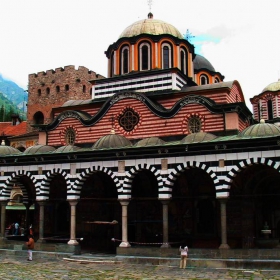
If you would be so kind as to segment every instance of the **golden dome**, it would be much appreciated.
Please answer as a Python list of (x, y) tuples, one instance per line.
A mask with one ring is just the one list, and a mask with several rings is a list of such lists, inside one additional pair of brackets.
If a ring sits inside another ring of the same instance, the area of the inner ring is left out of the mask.
[(127, 27), (122, 33), (119, 38), (128, 37), (133, 37), (142, 34), (158, 35), (167, 34), (171, 35), (180, 39), (184, 39), (184, 38), (180, 32), (172, 25), (160, 20), (153, 19), (153, 15), (149, 12), (148, 19), (141, 20), (134, 23)]
[(264, 88), (262, 92), (271, 91), (279, 91), (280, 89), (280, 80), (277, 80), (279, 81), (269, 84), (268, 86)]

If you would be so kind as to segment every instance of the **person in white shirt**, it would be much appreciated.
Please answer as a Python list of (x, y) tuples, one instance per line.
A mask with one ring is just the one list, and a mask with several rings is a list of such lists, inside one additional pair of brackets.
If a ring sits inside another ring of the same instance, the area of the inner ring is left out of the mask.
[(181, 254), (180, 267), (181, 268), (185, 269), (186, 267), (188, 252), (188, 248), (186, 245), (183, 249), (180, 245), (179, 250)]

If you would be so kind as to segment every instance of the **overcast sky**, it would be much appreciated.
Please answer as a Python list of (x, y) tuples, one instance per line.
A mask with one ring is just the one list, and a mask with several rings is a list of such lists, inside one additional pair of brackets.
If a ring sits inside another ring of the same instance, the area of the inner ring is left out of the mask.
[[(107, 60), (104, 54), (110, 44), (116, 41), (123, 30), (129, 25), (138, 20), (146, 18), (149, 11), (148, 0), (142, 0), (14, 0), (1, 0), (0, 13), (1, 38), (0, 49), (0, 73), (18, 84), (27, 90), (29, 74), (69, 65), (84, 66), (102, 75), (107, 76)], [(172, 0), (153, 0), (151, 10), (155, 18), (173, 24), (183, 35), (189, 30), (194, 37), (191, 42), (196, 48), (196, 52), (204, 56), (211, 62), (215, 69), (225, 76), (225, 81), (238, 80), (241, 85), (246, 100), (247, 106), (251, 109), (249, 98), (260, 93), (269, 83), (276, 82), (280, 76), (280, 25), (279, 20), (280, 0), (274, 0)]]

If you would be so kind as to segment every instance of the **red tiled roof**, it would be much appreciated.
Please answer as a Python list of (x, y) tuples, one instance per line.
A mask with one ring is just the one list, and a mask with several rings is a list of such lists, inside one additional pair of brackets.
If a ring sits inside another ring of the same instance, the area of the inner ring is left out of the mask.
[(0, 123), (0, 135), (11, 136), (15, 136), (20, 135), (26, 133), (27, 126), (27, 122), (25, 121), (24, 121), (17, 125), (12, 125), (12, 123), (10, 122), (4, 122)]

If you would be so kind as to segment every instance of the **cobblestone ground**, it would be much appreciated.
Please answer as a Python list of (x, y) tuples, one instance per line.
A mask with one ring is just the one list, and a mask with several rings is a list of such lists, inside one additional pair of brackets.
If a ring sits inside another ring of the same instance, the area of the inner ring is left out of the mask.
[(99, 280), (103, 279), (110, 280), (120, 280), (139, 279), (143, 280), (162, 279), (178, 280), (187, 279), (192, 280), (197, 279), (201, 280), (224, 279), (228, 280), (233, 279), (261, 280), (266, 279), (280, 279), (280, 270), (254, 270), (220, 269), (208, 269), (188, 268), (184, 270), (174, 267), (143, 265), (138, 265), (122, 263), (95, 263), (83, 261), (84, 262), (71, 262), (63, 260), (45, 261), (41, 259), (29, 262), (25, 259), (11, 259), (2, 257), (0, 265), (0, 280), (19, 280), (61, 279), (68, 280), (72, 279), (87, 280)]

